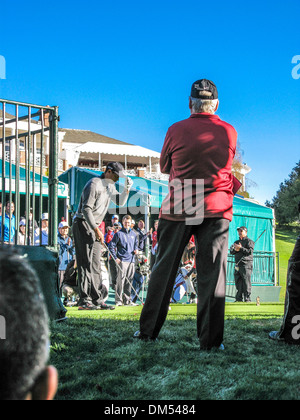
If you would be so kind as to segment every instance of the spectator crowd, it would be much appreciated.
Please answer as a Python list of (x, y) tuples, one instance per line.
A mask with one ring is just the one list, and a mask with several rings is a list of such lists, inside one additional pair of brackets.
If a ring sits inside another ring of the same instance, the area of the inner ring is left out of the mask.
[[(157, 233), (158, 221), (155, 221), (153, 228), (146, 232), (144, 220), (139, 220), (137, 224), (129, 215), (124, 216), (122, 221), (116, 213), (112, 217), (110, 225), (106, 227), (103, 221), (99, 227), (104, 234), (104, 242), (101, 260), (101, 295), (107, 300), (110, 287), (115, 291), (115, 306), (132, 305), (137, 305), (140, 300), (139, 295), (146, 278), (154, 264), (157, 246)], [(48, 213), (43, 213), (40, 226), (33, 218), (33, 213), (31, 208), (28, 218), (24, 214), (17, 223), (15, 215), (15, 206), (13, 202), (8, 201), (3, 209), (0, 202), (0, 242), (6, 244), (30, 245), (35, 246), (48, 246)], [(63, 218), (58, 225), (59, 270), (58, 270), (61, 295), (63, 297), (65, 306), (78, 306), (79, 298), (79, 289), (75, 245), (72, 233), (72, 229)], [(148, 237), (150, 241), (150, 268), (146, 254)], [(28, 225), (26, 230), (26, 221)]]
[[(156, 258), (158, 243), (157, 234), (158, 220), (154, 220), (154, 226), (146, 233), (144, 220), (139, 220), (137, 224), (128, 214), (121, 221), (118, 214), (112, 216), (110, 226), (106, 227), (104, 220), (99, 227), (104, 236), (104, 244), (101, 259), (101, 294), (105, 302), (108, 297), (110, 287), (115, 291), (115, 306), (138, 305), (140, 301), (139, 296), (147, 275), (152, 271)], [(31, 208), (28, 217), (28, 227), (26, 233), (26, 214), (20, 218), (17, 232), (17, 222), (14, 214), (15, 210), (15, 203), (8, 201), (3, 210), (0, 202), (0, 239), (3, 244), (14, 244), (18, 235), (17, 245), (48, 246), (48, 213), (42, 213), (41, 226), (33, 219), (33, 213)], [(59, 278), (61, 294), (66, 306), (78, 306), (79, 298), (79, 291), (75, 245), (69, 224), (63, 218), (58, 227), (59, 265)], [(183, 255), (172, 297), (171, 302), (178, 302), (185, 293), (189, 296), (189, 302), (195, 302), (197, 295), (194, 284), (196, 280), (195, 248), (193, 235)], [(243, 251), (235, 252), (234, 248), (239, 241), (232, 245), (230, 252), (236, 254), (237, 264), (235, 274), (237, 292), (236, 301), (242, 301), (242, 287), (248, 289), (244, 293), (246, 301), (250, 301), (251, 289), (251, 275), (253, 267), (253, 241), (249, 240), (246, 234), (240, 236), (241, 240), (250, 242), (251, 247), (244, 243)], [(146, 255), (147, 241), (148, 237), (150, 239), (149, 254), (149, 264)], [(237, 230), (247, 232), (247, 227), (242, 227)], [(248, 272), (246, 269), (248, 259), (250, 262)], [(243, 276), (244, 265), (246, 274), (243, 281)], [(4, 227), (2, 236), (2, 222)]]

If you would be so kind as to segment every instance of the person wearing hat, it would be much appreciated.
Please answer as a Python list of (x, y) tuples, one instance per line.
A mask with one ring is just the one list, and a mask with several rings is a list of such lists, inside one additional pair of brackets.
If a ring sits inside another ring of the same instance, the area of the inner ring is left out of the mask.
[(26, 220), (22, 218), (19, 223), (18, 241), (18, 244), (21, 245), (26, 245)]
[(116, 214), (112, 216), (111, 223), (112, 223), (111, 226), (115, 226), (115, 224), (119, 224), (117, 225), (121, 228), (120, 229), (122, 228), (122, 224), (119, 221), (119, 216)]
[(237, 292), (236, 297), (236, 302), (242, 302), (244, 298), (244, 302), (251, 302), (251, 292), (252, 288), (251, 283), (251, 278), (253, 270), (253, 263), (254, 241), (248, 238), (248, 232), (247, 227), (242, 226), (237, 229), (239, 237), (239, 240), (235, 241), (230, 249), (230, 253), (235, 256), (235, 270), (234, 275)]
[[(20, 238), (22, 243), (18, 243), (20, 244), (27, 245), (27, 244), (32, 245), (32, 236), (33, 238), (33, 242), (35, 242), (35, 234), (38, 227), (37, 221), (33, 219), (33, 208), (30, 208), (29, 213), (27, 218), (27, 216), (26, 209), (24, 214), (25, 215), (20, 218), (20, 223), (25, 222), (24, 226), (26, 231), (26, 222), (28, 219), (28, 230), (27, 237), (25, 237), (25, 233), (24, 232), (24, 237), (20, 236), (22, 237)], [(22, 225), (21, 226), (19, 230), (23, 230), (24, 229)]]
[(116, 189), (115, 184), (123, 174), (124, 168), (119, 162), (112, 162), (107, 165), (106, 170), (101, 176), (92, 178), (85, 186), (82, 192), (78, 209), (74, 217), (73, 228), (73, 233), (75, 244), (75, 249), (78, 268), (78, 274), (80, 297), (79, 310), (115, 309), (105, 304), (101, 292), (101, 264), (102, 244), (104, 244), (104, 236), (99, 227), (101, 223), (106, 215), (111, 200), (117, 205), (122, 206), (126, 203), (132, 183), (131, 178), (126, 178), (124, 191), (120, 194)]
[(48, 222), (49, 218), (48, 213), (44, 213), (42, 214), (41, 225), (41, 231), (38, 227), (35, 231), (35, 246), (39, 246), (40, 244), (40, 242), (42, 246), (47, 246), (48, 244)]
[(58, 271), (60, 283), (60, 288), (63, 282), (66, 269), (69, 263), (73, 259), (75, 252), (72, 239), (68, 234), (69, 232), (69, 224), (65, 221), (61, 221), (58, 226), (58, 234), (59, 256), (59, 266)]
[(134, 219), (131, 219), (131, 229), (136, 235), (138, 239), (138, 243), (139, 241), (139, 234), (137, 230), (135, 228), (136, 223)]
[[(184, 250), (192, 235), (194, 235), (197, 249), (196, 260), (198, 288), (197, 331), (201, 351), (220, 347), (223, 341), (224, 325), (226, 269), (227, 263), (229, 224), (233, 216), (234, 179), (232, 173), (232, 163), (236, 152), (237, 134), (235, 129), (215, 115), (219, 105), (218, 92), (214, 83), (206, 79), (201, 79), (193, 83), (189, 100), (190, 117), (174, 124), (168, 129), (160, 158), (161, 173), (169, 174), (169, 193), (162, 204), (158, 229), (158, 245), (156, 261), (151, 274), (147, 296), (140, 318), (140, 331), (133, 336), (143, 340), (156, 339), (166, 319), (178, 269)], [(183, 188), (186, 184), (190, 188)]]

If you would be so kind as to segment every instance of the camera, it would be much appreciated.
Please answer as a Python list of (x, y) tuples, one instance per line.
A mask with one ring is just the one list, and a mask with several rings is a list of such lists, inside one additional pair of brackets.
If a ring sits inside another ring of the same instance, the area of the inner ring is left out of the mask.
[(150, 274), (150, 268), (147, 257), (141, 251), (137, 254), (136, 259), (136, 271), (145, 276), (146, 275)]

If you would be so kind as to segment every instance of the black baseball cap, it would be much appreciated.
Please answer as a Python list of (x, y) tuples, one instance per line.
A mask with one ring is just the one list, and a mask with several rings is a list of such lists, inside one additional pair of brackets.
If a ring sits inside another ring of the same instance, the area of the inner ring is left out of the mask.
[(208, 100), (218, 99), (218, 92), (216, 86), (212, 81), (206, 79), (202, 79), (193, 83), (191, 90), (191, 95), (190, 95), (192, 98)]
[(120, 177), (125, 177), (124, 172), (124, 167), (118, 162), (110, 162), (106, 167), (106, 171), (109, 170), (116, 174)]
[(238, 228), (237, 227), (237, 231), (242, 230), (242, 231), (246, 231), (247, 232), (248, 231), (247, 227), (243, 226), (242, 226)]

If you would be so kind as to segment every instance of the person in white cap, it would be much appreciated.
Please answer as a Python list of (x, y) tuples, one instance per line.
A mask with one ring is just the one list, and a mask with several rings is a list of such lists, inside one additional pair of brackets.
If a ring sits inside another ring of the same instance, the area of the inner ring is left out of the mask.
[(19, 224), (18, 240), (18, 244), (21, 245), (26, 245), (26, 235), (25, 237), (26, 231), (26, 221), (23, 219), (22, 219)]
[(42, 239), (41, 244), (43, 246), (47, 246), (48, 244), (48, 222), (49, 216), (48, 218), (48, 213), (44, 213), (42, 214), (41, 227), (41, 232), (39, 228), (35, 230), (35, 246), (39, 246), (40, 244), (40, 238)]
[(59, 223), (58, 230), (59, 260), (59, 271), (58, 269), (60, 284), (60, 288), (63, 282), (66, 269), (70, 261), (73, 259), (75, 252), (72, 239), (68, 234), (69, 232), (69, 224), (65, 221), (61, 221), (63, 222)]
[(122, 225), (119, 221), (119, 217), (116, 213), (115, 215), (113, 215), (111, 220), (112, 224), (111, 226), (115, 226), (113, 225), (118, 224), (121, 230), (122, 226)]

